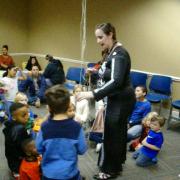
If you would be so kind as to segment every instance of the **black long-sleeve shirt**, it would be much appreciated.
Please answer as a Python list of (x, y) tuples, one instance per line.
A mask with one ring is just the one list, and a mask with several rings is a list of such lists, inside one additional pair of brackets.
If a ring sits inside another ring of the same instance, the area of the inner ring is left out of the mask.
[(63, 84), (65, 81), (65, 76), (62, 63), (61, 64), (60, 60), (56, 60), (54, 59), (50, 62), (49, 63), (45, 69), (44, 74), (43, 72), (44, 77), (50, 79), (53, 84), (54, 85), (59, 84)]
[(130, 86), (130, 78), (129, 76), (131, 65), (130, 57), (127, 51), (121, 46), (117, 46), (106, 59), (106, 68), (103, 76), (106, 83), (100, 88), (94, 90), (94, 96), (96, 100), (99, 100), (107, 96), (112, 96), (116, 94), (123, 94), (126, 88)]
[(5, 122), (5, 127), (3, 130), (3, 132), (5, 136), (5, 155), (7, 159), (9, 168), (12, 172), (19, 173), (19, 169), (21, 161), (24, 156), (24, 154), (22, 150), (21, 145), (24, 140), (28, 138), (30, 138), (30, 136), (27, 132), (27, 131), (23, 125), (18, 123), (17, 122), (12, 120), (13, 121), (9, 121)]

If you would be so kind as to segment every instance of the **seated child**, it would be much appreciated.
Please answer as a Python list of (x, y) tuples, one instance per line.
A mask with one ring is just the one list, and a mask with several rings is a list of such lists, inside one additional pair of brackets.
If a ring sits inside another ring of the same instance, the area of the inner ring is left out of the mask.
[(151, 112), (151, 106), (150, 102), (145, 99), (145, 97), (147, 93), (147, 89), (145, 87), (141, 86), (137, 86), (135, 90), (136, 99), (136, 103), (133, 111), (130, 117), (129, 118), (129, 122), (128, 124), (129, 128), (127, 132), (127, 141), (129, 142), (134, 139), (135, 139), (140, 136), (142, 131), (142, 127), (141, 122), (144, 117), (150, 112)]
[(87, 148), (83, 130), (79, 123), (68, 117), (68, 112), (69, 112), (68, 108), (70, 108), (70, 95), (68, 91), (61, 85), (55, 85), (47, 90), (45, 94), (50, 114), (49, 119), (44, 122), (41, 126), (41, 130), (39, 132), (37, 136), (36, 142), (36, 146), (39, 153), (42, 154), (42, 172), (44, 180), (53, 179), (61, 179), (66, 180), (70, 179), (79, 180), (80, 178), (80, 173), (78, 169), (78, 154), (84, 154)]
[(75, 86), (73, 92), (73, 96), (71, 97), (71, 101), (75, 106), (75, 117), (74, 119), (78, 122), (82, 124), (86, 122), (88, 118), (89, 113), (89, 109), (88, 100), (84, 99), (80, 101), (76, 101), (76, 97), (77, 93), (82, 92), (83, 90), (83, 89), (82, 85), (78, 84), (76, 85)]
[(35, 144), (34, 140), (30, 138), (31, 139), (26, 139), (22, 144), (22, 149), (23, 149), (25, 154), (25, 158), (22, 160), (20, 168), (20, 179), (25, 180), (40, 180), (41, 178), (40, 168), (40, 164), (41, 158), (37, 152), (35, 145)]
[(164, 140), (163, 135), (161, 131), (161, 126), (162, 128), (165, 123), (165, 119), (163, 117), (159, 116), (155, 116), (155, 117), (151, 119), (150, 125), (150, 129), (147, 136), (142, 142), (142, 147), (139, 149), (133, 154), (133, 158), (136, 159), (136, 165), (144, 167), (156, 164), (157, 163), (157, 159), (156, 157), (161, 148), (162, 145)]
[(132, 141), (132, 142), (129, 147), (130, 152), (131, 151), (134, 151), (138, 149), (142, 146), (141, 142), (145, 139), (143, 138), (146, 138), (148, 133), (150, 129), (150, 125), (151, 119), (159, 115), (155, 112), (151, 112), (149, 113), (148, 113), (142, 121), (142, 132), (140, 137)]
[[(5, 92), (3, 97), (4, 97), (6, 107), (6, 111), (9, 117), (10, 114), (9, 111), (9, 108), (14, 101), (15, 96), (18, 91), (18, 82), (22, 80), (25, 80), (26, 78), (25, 74), (23, 74), (23, 72), (17, 67), (13, 65), (12, 65), (8, 67), (6, 71), (3, 75), (3, 79), (2, 77), (1, 82), (4, 86), (0, 88), (2, 89), (3, 88)], [(19, 75), (17, 75), (17, 71), (19, 71)]]
[(68, 118), (73, 118), (74, 120), (75, 114), (75, 108), (74, 104), (70, 102), (70, 105), (68, 109), (67, 114)]
[(12, 117), (12, 121), (7, 121), (4, 123), (5, 127), (3, 130), (3, 131), (5, 138), (5, 155), (7, 159), (9, 168), (12, 172), (13, 176), (18, 176), (19, 172), (19, 168), (23, 157), (24, 157), (24, 153), (21, 147), (22, 142), (26, 139), (31, 137), (30, 136), (27, 132), (26, 128), (25, 127), (29, 117), (29, 114), (27, 106), (23, 104), (19, 103), (13, 103), (10, 107), (10, 112)]

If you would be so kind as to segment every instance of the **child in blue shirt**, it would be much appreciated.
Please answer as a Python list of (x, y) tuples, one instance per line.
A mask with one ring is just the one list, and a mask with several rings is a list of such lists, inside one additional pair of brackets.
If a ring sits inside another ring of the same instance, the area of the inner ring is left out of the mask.
[(42, 154), (42, 168), (43, 180), (50, 180), (54, 179), (61, 180), (71, 180), (69, 179), (77, 180), (81, 179), (80, 173), (78, 169), (78, 154), (82, 155), (86, 152), (87, 148), (83, 130), (79, 123), (75, 121), (71, 118), (69, 118), (69, 108), (71, 108), (70, 99), (70, 95), (68, 91), (61, 85), (55, 85), (47, 90), (45, 94), (47, 102), (50, 115), (49, 119), (42, 124), (38, 135), (36, 141), (36, 146), (39, 153)]
[(137, 86), (135, 90), (136, 99), (136, 103), (133, 111), (130, 117), (129, 116), (129, 120), (128, 124), (129, 128), (127, 134), (127, 141), (129, 142), (134, 139), (135, 139), (141, 135), (142, 130), (142, 126), (141, 122), (144, 117), (150, 112), (151, 112), (151, 106), (150, 102), (145, 99), (145, 97), (147, 93), (147, 89), (143, 86)]
[(136, 159), (136, 165), (144, 167), (152, 165), (157, 163), (157, 159), (156, 157), (161, 148), (162, 145), (164, 140), (163, 135), (161, 131), (161, 126), (162, 128), (165, 123), (165, 119), (164, 118), (160, 116), (157, 116), (151, 119), (150, 127), (150, 130), (147, 136), (142, 142), (142, 144), (143, 146), (133, 154), (133, 158)]

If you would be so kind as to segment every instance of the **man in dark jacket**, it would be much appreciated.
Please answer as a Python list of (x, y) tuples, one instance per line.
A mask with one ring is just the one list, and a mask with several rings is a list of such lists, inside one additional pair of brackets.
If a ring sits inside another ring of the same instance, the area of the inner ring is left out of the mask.
[(46, 60), (50, 61), (49, 62), (45, 69), (44, 73), (43, 74), (46, 79), (46, 82), (48, 86), (52, 86), (58, 84), (63, 84), (65, 81), (65, 74), (63, 68), (63, 66), (60, 60), (55, 59), (50, 55), (46, 55)]

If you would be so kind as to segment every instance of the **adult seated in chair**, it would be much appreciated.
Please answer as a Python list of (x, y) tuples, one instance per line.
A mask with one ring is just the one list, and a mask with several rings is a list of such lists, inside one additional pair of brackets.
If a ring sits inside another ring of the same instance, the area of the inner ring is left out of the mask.
[(3, 45), (2, 48), (2, 55), (0, 55), (0, 70), (7, 70), (9, 66), (15, 65), (14, 64), (14, 62), (11, 56), (9, 55), (8, 54), (8, 45)]
[(46, 79), (46, 82), (48, 87), (58, 84), (63, 84), (65, 81), (65, 74), (63, 68), (63, 66), (60, 60), (55, 59), (50, 55), (49, 54), (45, 56), (46, 60), (48, 60), (49, 63), (48, 64), (45, 69), (43, 74)]
[(29, 103), (29, 104), (34, 105), (37, 107), (40, 107), (40, 102), (41, 102), (45, 101), (45, 97), (44, 94), (46, 90), (47, 87), (46, 82), (44, 76), (39, 73), (39, 69), (38, 66), (33, 66), (32, 69), (28, 75), (26, 80), (21, 82), (19, 85), (19, 91), (26, 93), (28, 97)]
[(142, 126), (141, 122), (144, 117), (151, 111), (151, 106), (150, 102), (145, 99), (145, 97), (147, 93), (147, 89), (143, 86), (137, 86), (135, 90), (136, 99), (136, 103), (133, 111), (130, 117), (129, 118), (128, 126), (129, 128), (127, 132), (127, 141), (129, 142), (134, 139), (135, 139), (141, 135), (142, 130)]

